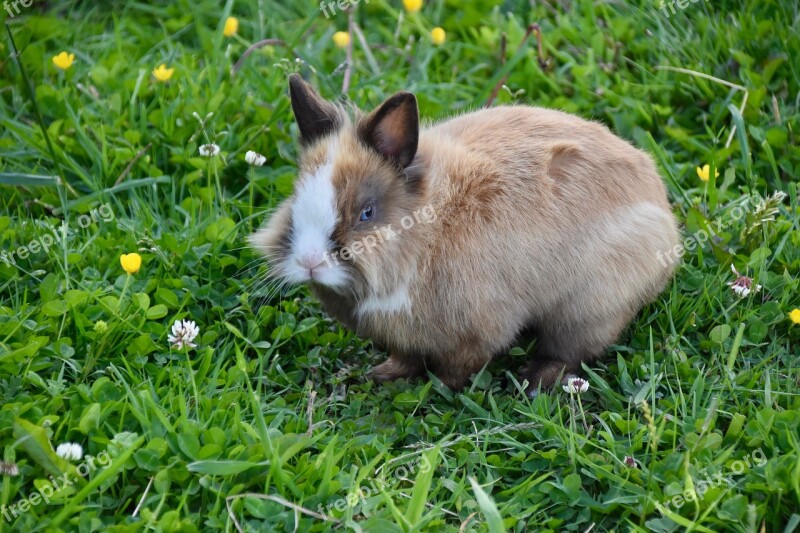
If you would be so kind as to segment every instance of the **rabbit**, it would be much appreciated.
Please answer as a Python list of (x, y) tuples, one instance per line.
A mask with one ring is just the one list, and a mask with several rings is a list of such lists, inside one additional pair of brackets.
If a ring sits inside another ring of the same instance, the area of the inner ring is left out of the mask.
[(530, 394), (552, 387), (578, 371), (582, 363), (598, 358), (613, 343), (643, 305), (654, 300), (669, 282), (676, 266), (678, 230), (665, 187), (650, 156), (610, 132), (605, 126), (559, 111), (522, 105), (493, 107), (472, 112), (421, 128), (417, 100), (410, 92), (397, 92), (369, 114), (326, 101), (296, 73), (288, 79), (291, 104), (300, 134), (299, 176), (292, 195), (280, 204), (263, 227), (250, 237), (251, 245), (267, 258), (271, 276), (293, 284), (307, 284), (327, 313), (360, 336), (386, 348), (389, 358), (369, 373), (377, 382), (434, 374), (451, 389), (461, 389), (493, 356), (512, 346), (522, 330), (536, 332), (534, 351), (518, 375)]

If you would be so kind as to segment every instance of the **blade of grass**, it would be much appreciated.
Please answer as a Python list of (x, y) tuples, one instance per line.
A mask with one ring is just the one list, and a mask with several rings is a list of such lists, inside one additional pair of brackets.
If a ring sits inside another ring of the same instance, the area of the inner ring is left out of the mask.
[(728, 104), (728, 108), (731, 113), (734, 122), (736, 126), (736, 134), (739, 139), (740, 147), (742, 155), (742, 162), (745, 169), (748, 191), (752, 195), (755, 191), (755, 185), (751, 165), (751, 158), (748, 141), (742, 114), (738, 108), (732, 104)]
[(502, 518), (498, 509), (494, 501), (483, 489), (474, 477), (468, 477), (479, 506), (487, 522), (488, 529), (490, 533), (504, 533), (506, 530), (504, 526)]
[[(69, 226), (69, 212), (67, 206), (67, 197), (66, 190), (69, 190), (77, 196), (77, 193), (70, 187), (53, 146), (35, 96), (35, 90), (20, 59), (11, 29), (7, 21), (5, 25), (9, 38), (13, 57), (22, 77), (24, 86), (45, 140), (58, 176), (61, 180), (57, 188), (64, 213), (64, 222)], [(65, 286), (66, 290), (70, 288), (70, 280), (68, 264), (68, 250), (66, 246), (63, 246), (62, 267), (64, 274)]]
[(127, 461), (133, 454), (145, 441), (145, 437), (139, 437), (132, 445), (115, 459), (108, 467), (103, 470), (75, 495), (56, 517), (51, 524), (52, 528), (57, 528), (64, 520), (71, 516), (75, 509), (89, 494), (95, 490), (102, 484), (123, 469)]
[(6, 185), (35, 187), (42, 186), (59, 186), (59, 180), (58, 176), (49, 176), (14, 173), (0, 173), (0, 184)]
[(406, 517), (409, 523), (413, 524), (417, 524), (422, 516), (428, 497), (434, 472), (439, 463), (439, 447), (437, 446), (423, 455), (428, 468), (421, 468), (415, 482), (411, 500), (406, 510)]

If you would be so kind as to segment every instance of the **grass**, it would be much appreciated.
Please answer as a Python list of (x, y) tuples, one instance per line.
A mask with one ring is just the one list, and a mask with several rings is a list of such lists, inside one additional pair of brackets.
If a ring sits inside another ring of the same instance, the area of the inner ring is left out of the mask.
[[(0, 245), (14, 262), (0, 260), (0, 456), (0, 531), (260, 531), (352, 529), (366, 531), (795, 531), (800, 524), (800, 331), (788, 315), (799, 306), (800, 224), (797, 189), (800, 121), (800, 14), (796, 1), (692, 2), (669, 17), (651, 2), (428, 1), (421, 13), (407, 14), (399, 1), (362, 1), (352, 16), (369, 48), (354, 36), (351, 86), (343, 96), (346, 51), (333, 46), (332, 34), (348, 27), (346, 13), (326, 19), (312, 0), (129, 2), (35, 2), (7, 22), (20, 53), (15, 60), (8, 37), (0, 39)], [(585, 368), (592, 387), (580, 397), (558, 392), (528, 400), (513, 378), (529, 347), (526, 339), (477, 375), (468, 390), (454, 393), (435, 381), (397, 382), (378, 387), (364, 376), (384, 355), (329, 320), (303, 287), (276, 290), (263, 282), (265, 270), (244, 239), (292, 188), (297, 146), (285, 79), (299, 71), (331, 99), (340, 95), (367, 109), (401, 88), (417, 93), (424, 118), (433, 120), (482, 106), (505, 78), (494, 105), (515, 102), (558, 108), (602, 122), (656, 157), (689, 244), (681, 267), (665, 294), (644, 309), (606, 358)], [(174, 320), (195, 319), (200, 329), (196, 349), (171, 349), (166, 337)], [(733, 294), (731, 265), (763, 287), (742, 299)], [(92, 460), (67, 462), (52, 451), (63, 442), (77, 442)], [(121, 269), (120, 254), (141, 253), (143, 267), (130, 277)], [(50, 59), (63, 50), (76, 54), (72, 68), (59, 72)], [(268, 165), (250, 170), (243, 160), (247, 149), (265, 154)], [(150, 72), (162, 63), (176, 70), (170, 82), (158, 83)], [(223, 37), (224, 20), (233, 14), (241, 21), (238, 36)], [(202, 158), (197, 149), (208, 141), (221, 145), (220, 157)], [(447, 30), (447, 43), (435, 47), (428, 34), (435, 25)], [(534, 35), (522, 41), (531, 22), (541, 26), (542, 57)], [(284, 43), (260, 48), (245, 58), (247, 47), (266, 38)], [(25, 88), (24, 74), (35, 91), (41, 122)], [(712, 165), (709, 182), (699, 180), (696, 167)]]

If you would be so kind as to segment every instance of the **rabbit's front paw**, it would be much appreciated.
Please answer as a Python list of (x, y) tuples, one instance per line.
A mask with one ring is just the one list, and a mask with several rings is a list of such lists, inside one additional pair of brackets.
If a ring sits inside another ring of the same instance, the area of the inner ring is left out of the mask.
[(396, 355), (391, 355), (388, 359), (371, 370), (368, 375), (372, 379), (377, 382), (391, 381), (403, 378), (412, 378), (417, 377), (423, 374), (424, 368), (422, 363), (403, 358)]

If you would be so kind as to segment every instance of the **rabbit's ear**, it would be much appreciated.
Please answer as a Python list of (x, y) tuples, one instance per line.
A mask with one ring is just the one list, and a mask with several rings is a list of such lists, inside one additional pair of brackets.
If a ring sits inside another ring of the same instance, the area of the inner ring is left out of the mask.
[(341, 123), (338, 110), (334, 105), (324, 99), (307, 83), (297, 74), (293, 74), (289, 78), (290, 97), (293, 111), (301, 134), (301, 143), (306, 146), (338, 129)]
[(358, 134), (362, 141), (387, 159), (401, 168), (406, 168), (411, 164), (417, 152), (419, 136), (419, 115), (416, 97), (412, 94), (407, 92), (399, 92), (388, 99), (376, 110), (359, 123)]

